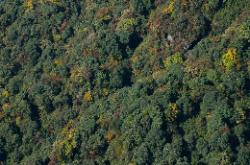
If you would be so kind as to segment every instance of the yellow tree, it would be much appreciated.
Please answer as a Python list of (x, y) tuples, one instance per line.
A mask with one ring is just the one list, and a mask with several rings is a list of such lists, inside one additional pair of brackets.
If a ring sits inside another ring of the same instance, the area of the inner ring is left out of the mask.
[(162, 12), (165, 14), (171, 14), (174, 10), (175, 0), (170, 0), (168, 6), (165, 7)]
[(229, 48), (226, 53), (222, 56), (222, 63), (225, 68), (226, 71), (230, 71), (232, 69), (236, 66), (239, 67), (239, 60), (237, 56), (237, 50), (234, 48)]
[(169, 119), (170, 121), (174, 121), (176, 119), (179, 112), (179, 110), (176, 103), (170, 103), (169, 106), (169, 111), (170, 109), (169, 115)]
[(60, 0), (34, 0), (36, 1), (30, 0), (25, 0), (24, 3), (25, 8), (28, 10), (32, 10), (34, 8), (34, 4), (35, 2), (42, 3), (42, 4), (48, 2), (55, 4), (58, 4), (62, 1)]
[(26, 9), (29, 10), (33, 9), (33, 0), (25, 0), (24, 4)]
[(91, 91), (87, 91), (84, 95), (83, 97), (84, 101), (89, 102), (91, 102), (93, 99), (93, 95), (92, 97)]

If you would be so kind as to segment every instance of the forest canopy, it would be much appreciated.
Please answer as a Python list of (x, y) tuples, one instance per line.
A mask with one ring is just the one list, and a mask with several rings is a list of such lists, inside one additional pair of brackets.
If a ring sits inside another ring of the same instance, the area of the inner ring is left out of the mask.
[(250, 165), (250, 0), (71, 0), (0, 0), (0, 164), (13, 165), (19, 164), (30, 165), (157, 165)]

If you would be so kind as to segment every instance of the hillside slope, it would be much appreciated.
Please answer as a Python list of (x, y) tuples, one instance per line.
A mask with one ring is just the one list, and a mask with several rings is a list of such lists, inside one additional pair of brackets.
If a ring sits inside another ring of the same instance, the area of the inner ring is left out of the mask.
[(58, 164), (81, 165), (184, 165), (188, 164), (199, 165), (227, 165), (231, 164), (242, 165), (250, 165), (250, 0), (71, 0), (2, 0), (0, 4), (0, 164), (13, 165), (17, 164), (32, 165), (54, 165)]

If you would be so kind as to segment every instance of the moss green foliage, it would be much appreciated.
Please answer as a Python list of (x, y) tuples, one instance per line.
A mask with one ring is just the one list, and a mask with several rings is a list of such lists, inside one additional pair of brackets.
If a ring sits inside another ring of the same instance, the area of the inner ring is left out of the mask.
[(61, 161), (63, 162), (71, 157), (73, 154), (74, 149), (77, 147), (77, 144), (75, 136), (75, 127), (73, 122), (71, 119), (63, 129), (61, 133), (59, 135), (61, 139), (55, 141), (53, 145), (54, 150), (52, 154), (56, 154), (57, 158)]
[(250, 4), (248, 0), (73, 0), (0, 0), (0, 164), (9, 165), (136, 165), (243, 165), (250, 165), (250, 13)]
[(164, 60), (164, 65), (167, 70), (169, 68), (176, 64), (182, 64), (183, 62), (183, 61), (182, 57), (180, 53), (177, 53), (169, 57)]
[(117, 30), (120, 31), (125, 31), (134, 26), (135, 24), (136, 26), (136, 20), (133, 18), (124, 18), (126, 19), (122, 19), (122, 20), (118, 22), (117, 26)]

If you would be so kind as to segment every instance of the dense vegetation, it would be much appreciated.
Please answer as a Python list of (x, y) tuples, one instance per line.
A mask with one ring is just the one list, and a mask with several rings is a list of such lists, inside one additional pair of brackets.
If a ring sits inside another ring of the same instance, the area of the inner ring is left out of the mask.
[(250, 0), (244, 0), (0, 0), (0, 164), (13, 165), (17, 164), (32, 165), (54, 165), (58, 164), (81, 165), (185, 165), (189, 164), (198, 165), (250, 165)]

